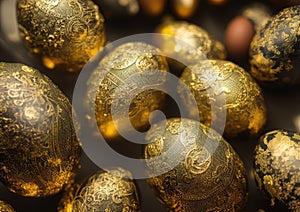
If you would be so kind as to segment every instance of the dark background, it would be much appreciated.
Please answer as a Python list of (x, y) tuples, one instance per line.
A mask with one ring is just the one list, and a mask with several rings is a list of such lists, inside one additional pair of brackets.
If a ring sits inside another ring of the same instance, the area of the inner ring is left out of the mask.
[[(0, 0), (0, 61), (5, 62), (17, 62), (29, 65), (38, 69), (50, 77), (62, 90), (71, 100), (73, 90), (78, 74), (73, 74), (52, 70), (47, 70), (42, 66), (40, 62), (27, 53), (23, 46), (18, 39), (14, 6), (14, 0)], [(267, 124), (264, 129), (265, 132), (271, 129), (285, 129), (289, 130), (300, 131), (300, 115), (298, 95), (300, 91), (300, 86), (295, 86), (289, 88), (281, 89), (267, 88), (263, 87), (263, 91), (268, 109), (268, 119)], [(195, 17), (190, 21), (199, 25), (208, 31), (212, 37), (224, 41), (224, 32), (225, 28), (230, 19), (237, 15), (241, 8), (251, 1), (246, 1), (232, 1), (225, 6), (221, 7), (212, 6), (202, 1)], [(282, 206), (278, 204), (274, 207), (270, 207), (257, 188), (252, 174), (253, 150), (257, 142), (257, 138), (240, 138), (235, 140), (228, 140), (236, 150), (246, 165), (249, 185), (249, 199), (247, 207), (245, 211), (250, 212), (262, 209), (269, 212), (286, 211)], [(112, 41), (125, 36), (140, 33), (152, 32), (159, 23), (161, 23), (161, 18), (151, 19), (140, 15), (135, 17), (116, 20), (106, 20), (107, 41)], [(11, 193), (1, 184), (0, 187), (0, 199), (9, 203), (18, 211), (56, 211), (61, 194), (45, 198), (24, 198)], [(144, 180), (137, 180), (138, 188), (140, 195), (142, 211), (146, 212), (157, 211), (167, 211), (157, 200)], [(98, 168), (83, 154), (81, 161), (82, 167), (78, 173), (77, 180), (80, 180), (94, 173)], [(129, 151), (129, 154), (140, 154), (142, 148), (129, 148), (125, 142), (116, 142), (113, 146), (123, 152)], [(166, 109), (166, 116), (173, 116), (175, 112), (170, 108), (171, 102)], [(247, 70), (248, 70), (248, 64), (244, 62), (236, 61)]]

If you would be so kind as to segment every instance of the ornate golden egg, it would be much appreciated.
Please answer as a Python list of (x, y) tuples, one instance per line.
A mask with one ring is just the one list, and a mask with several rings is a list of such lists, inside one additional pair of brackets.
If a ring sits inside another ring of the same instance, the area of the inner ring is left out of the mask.
[(283, 130), (275, 130), (267, 133), (262, 136), (254, 151), (254, 175), (259, 188), (263, 192), (267, 198), (271, 199), (271, 205), (274, 205), (278, 201), (283, 203), (291, 210), (296, 212), (300, 210), (300, 135), (294, 132)]
[(183, 21), (173, 21), (167, 20), (159, 26), (155, 32), (167, 35), (163, 40), (159, 42), (159, 46), (163, 52), (167, 55), (173, 56), (174, 59), (179, 59), (187, 65), (192, 64), (197, 62), (201, 59), (226, 59), (226, 53), (225, 48), (222, 43), (211, 38), (207, 32), (203, 29), (196, 25)]
[[(189, 111), (192, 116), (196, 113), (199, 113), (200, 121), (210, 127), (212, 122), (216, 123), (216, 127), (222, 127), (216, 131), (222, 130), (223, 119), (226, 118), (225, 129), (224, 134), (229, 137), (234, 137), (243, 134), (257, 135), (263, 127), (266, 121), (266, 109), (264, 99), (260, 88), (250, 75), (237, 65), (229, 61), (215, 60), (205, 60), (207, 61), (202, 61), (185, 69), (180, 79), (191, 89), (192, 95), (188, 96), (178, 89), (180, 94), (183, 99), (186, 99), (187, 107), (189, 107), (189, 103), (188, 99), (194, 97), (198, 105), (198, 109), (192, 110)], [(223, 113), (226, 113), (226, 117), (220, 116), (218, 115)]]
[(45, 66), (50, 69), (57, 67), (71, 72), (80, 71), (88, 60), (103, 47), (105, 41), (104, 20), (96, 5), (90, 0), (82, 1), (84, 0), (17, 0), (17, 17), (19, 28), (21, 38), (31, 53), (40, 55)]
[[(146, 138), (149, 143), (145, 149), (145, 154), (146, 162), (150, 170), (154, 172), (167, 167), (171, 169), (163, 174), (148, 179), (148, 182), (157, 195), (159, 200), (170, 208), (170, 211), (187, 211), (191, 212), (206, 211), (241, 211), (247, 202), (247, 185), (246, 172), (243, 163), (237, 154), (229, 144), (217, 133), (213, 130), (196, 121), (187, 119), (174, 118), (166, 120), (166, 127), (164, 122), (154, 124), (148, 132)], [(152, 160), (160, 155), (160, 159)]]
[(268, 21), (264, 26), (258, 30), (252, 41), (250, 48), (250, 53), (251, 73), (253, 77), (262, 82), (267, 83), (275, 82), (278, 84), (291, 84), (298, 83), (300, 79), (299, 68), (300, 55), (299, 51), (300, 39), (300, 32), (299, 28), (300, 18), (300, 5), (295, 6), (284, 9)]
[(20, 64), (0, 63), (0, 159), (0, 177), (9, 190), (20, 195), (34, 197), (46, 196), (58, 193), (62, 188), (66, 184), (73, 178), (79, 162), (80, 152), (79, 142), (76, 138), (72, 119), (72, 109), (69, 101), (67, 98), (50, 79), (33, 68)]
[(117, 169), (109, 172), (101, 171), (91, 176), (87, 181), (80, 185), (76, 184), (68, 189), (63, 196), (59, 205), (58, 210), (60, 212), (82, 212), (99, 211), (124, 212), (136, 212), (140, 211), (140, 204), (136, 186), (134, 182), (131, 179), (131, 175), (129, 172), (122, 169)]
[[(87, 107), (96, 110), (91, 112), (91, 115), (95, 114), (97, 123), (100, 131), (105, 138), (114, 138), (119, 136), (119, 129), (127, 131), (129, 125), (123, 120), (129, 120), (134, 128), (140, 130), (146, 129), (149, 124), (149, 116), (153, 110), (159, 109), (163, 106), (165, 95), (162, 91), (152, 89), (155, 84), (159, 84), (164, 82), (164, 78), (160, 78), (161, 75), (154, 72), (155, 70), (160, 71), (168, 71), (168, 66), (165, 57), (161, 56), (160, 50), (151, 45), (140, 42), (130, 42), (118, 46), (101, 60), (98, 66), (93, 72), (88, 82)], [(117, 106), (128, 106), (130, 110), (120, 110), (121, 107), (117, 108), (118, 115), (112, 116), (112, 104), (114, 100)], [(146, 72), (148, 76), (153, 79), (157, 76), (157, 80), (152, 80), (152, 84), (147, 84), (147, 79), (140, 77)], [(139, 93), (136, 89), (149, 87), (143, 92)], [(117, 88), (121, 92), (121, 96), (116, 95)], [(119, 122), (119, 128), (116, 128), (115, 122)], [(122, 90), (120, 86), (125, 86)]]
[(0, 201), (0, 212), (15, 212), (15, 211), (12, 207), (12, 206), (8, 204), (3, 201)]

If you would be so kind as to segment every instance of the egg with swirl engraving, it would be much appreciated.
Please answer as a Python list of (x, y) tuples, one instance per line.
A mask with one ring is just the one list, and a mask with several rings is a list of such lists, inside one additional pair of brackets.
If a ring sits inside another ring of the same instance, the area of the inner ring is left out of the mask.
[(0, 177), (9, 190), (20, 195), (34, 197), (39, 197), (52, 195), (58, 193), (63, 187), (73, 179), (75, 171), (78, 166), (80, 155), (80, 148), (79, 143), (76, 137), (72, 117), (72, 108), (68, 99), (50, 79), (37, 70), (22, 64), (6, 63), (0, 63), (0, 167)]
[[(180, 79), (191, 89), (191, 93), (187, 95), (178, 87), (179, 94), (187, 103), (187, 108), (191, 108), (189, 112), (194, 118), (195, 114), (199, 114), (201, 122), (210, 127), (211, 126), (220, 133), (224, 131), (225, 135), (228, 137), (235, 137), (241, 135), (250, 135), (255, 136), (259, 134), (263, 127), (266, 121), (266, 108), (261, 89), (251, 76), (241, 67), (229, 61), (217, 60), (208, 60), (204, 61), (200, 61), (196, 64), (185, 69)], [(191, 97), (197, 101), (198, 108), (192, 108), (190, 101)]]
[(266, 198), (270, 199), (270, 204), (273, 205), (280, 202), (286, 205), (290, 210), (295, 212), (300, 210), (300, 135), (294, 132), (285, 130), (274, 130), (262, 135), (256, 147), (254, 153), (254, 176), (260, 190), (264, 193)]
[(123, 169), (119, 168), (120, 169), (111, 170), (107, 172), (105, 171), (100, 171), (87, 179), (86, 181), (81, 184), (76, 184), (69, 188), (64, 194), (60, 202), (58, 209), (59, 212), (82, 212), (99, 211), (134, 212), (140, 212), (140, 204), (137, 190), (136, 186), (134, 182), (131, 178), (131, 173)]
[(17, 0), (17, 18), (19, 27), (20, 37), (30, 52), (39, 55), (42, 59), (43, 63), (47, 68), (52, 69), (58, 67), (63, 70), (71, 72), (80, 71), (87, 61), (102, 48), (105, 42), (104, 19), (97, 6), (90, 0)]
[[(196, 121), (188, 119), (173, 118), (153, 125), (151, 129), (147, 132), (146, 140), (149, 142), (144, 151), (147, 165), (149, 168), (150, 177), (147, 181), (156, 193), (159, 200), (170, 208), (170, 211), (187, 211), (191, 212), (206, 211), (241, 211), (244, 207), (247, 201), (247, 186), (246, 171), (243, 163), (240, 158), (231, 146), (215, 131)], [(162, 174), (152, 177), (151, 173), (157, 173), (158, 169)]]
[[(97, 123), (100, 131), (105, 138), (109, 139), (113, 139), (120, 136), (120, 131), (126, 132), (133, 131), (128, 128), (129, 124), (138, 130), (145, 130), (149, 125), (149, 118), (152, 111), (162, 108), (165, 98), (165, 93), (161, 91), (153, 89), (156, 85), (161, 85), (167, 80), (163, 73), (167, 73), (169, 70), (167, 61), (159, 49), (151, 45), (141, 42), (128, 42), (115, 48), (101, 60), (99, 64), (92, 73), (87, 83), (88, 91), (86, 101), (87, 108), (95, 109), (95, 111), (90, 111), (89, 117), (95, 114)], [(128, 106), (128, 110), (121, 108)], [(139, 90), (139, 88), (145, 88), (145, 90)], [(116, 107), (112, 107), (114, 102)]]

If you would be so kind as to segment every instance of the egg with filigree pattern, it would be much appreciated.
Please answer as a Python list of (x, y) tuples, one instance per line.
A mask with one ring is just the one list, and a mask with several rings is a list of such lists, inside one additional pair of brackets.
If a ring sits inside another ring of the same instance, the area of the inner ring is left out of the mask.
[(21, 39), (24, 43), (29, 51), (40, 56), (44, 65), (49, 69), (58, 68), (71, 72), (80, 71), (87, 61), (102, 48), (105, 42), (104, 19), (97, 6), (90, 0), (17, 0), (17, 17), (20, 35)]
[(67, 184), (72, 180), (79, 162), (80, 152), (79, 143), (75, 134), (75, 130), (72, 119), (72, 108), (68, 99), (50, 79), (35, 69), (22, 64), (6, 63), (0, 63), (0, 177), (9, 190), (20, 195), (34, 197), (49, 196), (57, 193)]

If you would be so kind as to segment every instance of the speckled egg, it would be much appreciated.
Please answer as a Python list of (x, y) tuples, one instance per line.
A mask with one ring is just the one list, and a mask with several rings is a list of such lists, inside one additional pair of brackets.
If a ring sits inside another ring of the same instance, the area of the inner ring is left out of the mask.
[(300, 46), (300, 32), (299, 28), (300, 18), (300, 5), (286, 8), (270, 19), (263, 27), (258, 30), (251, 43), (250, 48), (250, 56), (251, 72), (252, 76), (263, 83), (268, 84), (285, 85), (298, 83), (300, 80)]
[(300, 210), (300, 134), (291, 131), (281, 130), (274, 130), (263, 135), (260, 139), (254, 151), (254, 176), (260, 190), (264, 193), (266, 197), (270, 199), (270, 204), (273, 205), (278, 201), (283, 203), (291, 210), (296, 212)]

